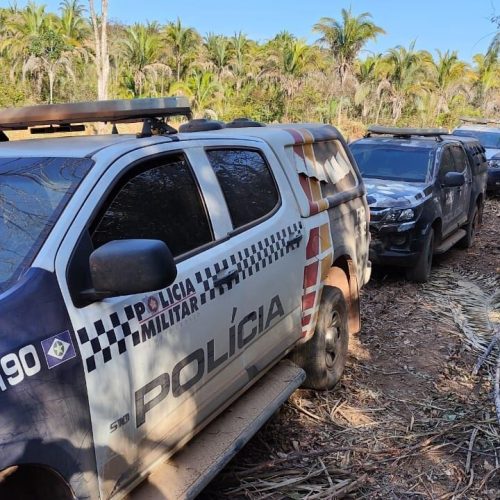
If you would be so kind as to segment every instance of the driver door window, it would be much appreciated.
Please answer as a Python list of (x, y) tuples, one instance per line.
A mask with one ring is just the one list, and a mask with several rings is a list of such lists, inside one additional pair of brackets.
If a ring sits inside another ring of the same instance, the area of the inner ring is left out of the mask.
[(174, 257), (187, 253), (212, 241), (213, 238), (205, 207), (187, 161), (183, 155), (178, 154), (151, 160), (124, 178), (111, 196), (104, 213), (94, 225), (92, 233), (92, 241), (95, 249), (112, 240), (127, 239), (158, 239), (166, 243)]

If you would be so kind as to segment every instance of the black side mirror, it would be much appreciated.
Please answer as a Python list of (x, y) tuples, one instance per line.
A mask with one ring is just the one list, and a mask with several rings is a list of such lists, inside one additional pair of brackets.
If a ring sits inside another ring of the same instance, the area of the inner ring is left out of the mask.
[(135, 239), (117, 240), (105, 244), (91, 253), (89, 261), (91, 277), (94, 289), (83, 292), (87, 299), (93, 301), (109, 297), (127, 295), (152, 291), (167, 287), (175, 280), (177, 273), (176, 265), (170, 251), (165, 243), (159, 240)]
[(465, 178), (463, 173), (455, 172), (449, 172), (447, 173), (446, 173), (444, 178), (443, 185), (447, 187), (459, 187), (464, 185), (465, 183)]

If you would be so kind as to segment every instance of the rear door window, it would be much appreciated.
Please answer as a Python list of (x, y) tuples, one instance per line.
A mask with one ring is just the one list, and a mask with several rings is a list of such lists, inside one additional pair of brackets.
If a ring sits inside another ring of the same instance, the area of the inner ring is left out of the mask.
[(465, 154), (462, 148), (458, 146), (452, 146), (451, 149), (452, 154), (454, 161), (455, 167), (455, 171), (461, 173), (465, 171), (467, 164), (467, 159)]
[(269, 166), (262, 153), (258, 151), (240, 148), (208, 149), (206, 153), (215, 173), (226, 201), (234, 229), (237, 229), (260, 219), (271, 213), (278, 204), (280, 200), (275, 181)]
[(439, 174), (439, 178), (440, 182), (443, 182), (445, 177), (448, 172), (452, 172), (456, 171), (455, 169), (455, 165), (453, 157), (449, 147), (448, 147), (443, 150), (441, 158)]
[(95, 248), (113, 240), (128, 239), (155, 239), (164, 241), (174, 256), (182, 255), (206, 244), (213, 240), (212, 232), (204, 203), (188, 162), (183, 154), (175, 154), (150, 160), (134, 169), (124, 177), (105, 203), (105, 209), (94, 225), (92, 240)]
[[(331, 181), (328, 187), (330, 192), (325, 194), (333, 194), (349, 190), (354, 188), (358, 185), (358, 181), (356, 173), (341, 142), (336, 140), (330, 141), (322, 141), (313, 143), (314, 162), (318, 163), (320, 167), (324, 169), (327, 175), (327, 180)], [(320, 181), (324, 179), (319, 178)]]

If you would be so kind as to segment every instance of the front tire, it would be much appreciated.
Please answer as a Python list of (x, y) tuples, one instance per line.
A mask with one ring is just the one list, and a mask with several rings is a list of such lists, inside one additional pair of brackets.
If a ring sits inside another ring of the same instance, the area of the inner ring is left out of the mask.
[(347, 358), (349, 337), (348, 322), (348, 307), (341, 290), (335, 287), (325, 286), (323, 289), (318, 318), (315, 331), (311, 339), (305, 343), (297, 346), (290, 356), (292, 360), (306, 371), (306, 379), (303, 386), (309, 388), (321, 390), (332, 389), (339, 381), (343, 373)]
[(434, 248), (434, 230), (431, 228), (424, 243), (424, 245), (415, 266), (407, 271), (407, 277), (409, 280), (421, 283), (425, 283), (429, 280), (431, 272)]

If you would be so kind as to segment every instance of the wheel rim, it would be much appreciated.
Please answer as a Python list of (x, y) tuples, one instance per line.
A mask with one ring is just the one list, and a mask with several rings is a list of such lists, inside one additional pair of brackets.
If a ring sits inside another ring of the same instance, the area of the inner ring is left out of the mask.
[(329, 369), (333, 366), (337, 357), (337, 353), (341, 334), (342, 332), (342, 324), (341, 317), (338, 311), (333, 311), (332, 314), (330, 324), (326, 329), (325, 340), (326, 341), (325, 350), (326, 363)]

